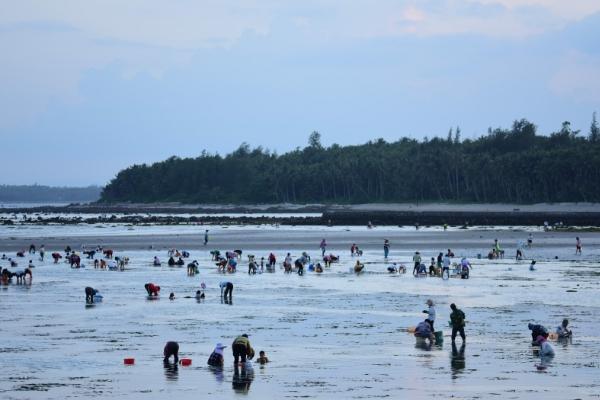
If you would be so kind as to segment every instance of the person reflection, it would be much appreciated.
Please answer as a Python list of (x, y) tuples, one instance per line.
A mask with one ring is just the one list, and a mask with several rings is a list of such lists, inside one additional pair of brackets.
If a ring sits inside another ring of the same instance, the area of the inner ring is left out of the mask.
[(177, 363), (172, 363), (168, 361), (164, 360), (166, 361), (163, 361), (164, 371), (165, 377), (167, 381), (177, 381), (178, 379), (178, 367)]
[(209, 370), (214, 374), (215, 378), (218, 383), (222, 383), (224, 380), (224, 378), (223, 367), (218, 367), (208, 366)]
[(249, 392), (251, 384), (254, 378), (254, 372), (252, 367), (251, 362), (247, 361), (243, 366), (236, 365), (234, 368), (234, 375), (232, 381), (232, 386), (233, 390), (237, 393), (246, 394)]
[(452, 344), (451, 363), (452, 379), (457, 379), (464, 369), (466, 365), (464, 353), (465, 349), (465, 343), (462, 344), (459, 350), (454, 342)]

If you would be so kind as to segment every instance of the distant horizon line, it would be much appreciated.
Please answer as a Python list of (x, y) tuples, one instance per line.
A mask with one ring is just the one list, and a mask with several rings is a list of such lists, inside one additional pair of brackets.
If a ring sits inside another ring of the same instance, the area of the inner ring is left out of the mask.
[(28, 187), (50, 188), (57, 189), (79, 189), (98, 188), (102, 188), (106, 185), (96, 184), (81, 185), (73, 186), (60, 185), (42, 184), (37, 183), (29, 184), (10, 184), (0, 183), (0, 188), (7, 187), (21, 187), (19, 188)]

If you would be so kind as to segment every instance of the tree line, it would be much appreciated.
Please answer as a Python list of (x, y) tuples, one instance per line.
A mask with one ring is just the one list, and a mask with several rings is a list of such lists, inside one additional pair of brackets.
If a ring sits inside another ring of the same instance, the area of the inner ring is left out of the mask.
[(307, 146), (281, 155), (243, 143), (238, 149), (224, 156), (202, 152), (198, 158), (172, 158), (149, 165), (135, 165), (121, 171), (102, 191), (101, 202), (160, 202), (175, 201), (189, 203), (278, 203), (282, 202), (305, 203), (413, 202), (417, 201), (488, 202), (532, 203), (537, 202), (600, 202), (600, 132), (595, 112), (588, 135), (572, 129), (569, 122), (564, 122), (559, 130), (548, 135), (539, 135), (534, 124), (524, 119), (515, 121), (510, 129), (489, 129), (487, 134), (473, 140), (461, 140), (459, 128), (451, 129), (447, 137), (419, 140), (403, 138), (391, 143), (380, 139), (360, 145), (322, 147), (319, 132), (312, 132)]

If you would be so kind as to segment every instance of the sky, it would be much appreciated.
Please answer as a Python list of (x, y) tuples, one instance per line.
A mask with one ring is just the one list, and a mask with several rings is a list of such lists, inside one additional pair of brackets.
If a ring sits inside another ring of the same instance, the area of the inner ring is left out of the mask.
[(593, 113), (600, 110), (600, 0), (309, 0), (297, 1), (253, 0), (240, 1), (156, 0), (0, 0), (0, 145), (3, 151), (0, 184), (104, 185), (129, 165), (160, 161), (171, 156), (196, 157), (204, 150), (225, 155), (245, 142), (281, 153), (305, 145), (312, 130), (321, 132), (323, 145), (364, 143), (370, 140), (446, 136), (450, 127), (460, 126), (463, 138), (477, 138), (490, 128), (509, 127), (515, 119), (528, 118), (545, 134), (559, 130), (563, 120), (587, 134)]

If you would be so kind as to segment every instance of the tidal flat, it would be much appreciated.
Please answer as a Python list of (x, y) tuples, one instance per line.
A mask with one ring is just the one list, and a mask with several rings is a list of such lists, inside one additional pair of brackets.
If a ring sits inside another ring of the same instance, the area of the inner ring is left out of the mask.
[[(576, 399), (599, 398), (600, 388), (600, 296), (600, 236), (582, 232), (583, 254), (575, 256), (575, 234), (522, 227), (473, 227), (467, 230), (405, 227), (362, 227), (210, 226), (208, 246), (203, 246), (203, 226), (133, 226), (107, 224), (95, 226), (0, 226), (0, 252), (12, 257), (32, 244), (46, 246), (46, 261), (40, 262), (37, 254), (17, 259), (19, 266), (10, 270), (24, 269), (30, 259), (34, 262), (33, 283), (0, 285), (1, 338), (0, 351), (0, 397), (10, 399), (117, 398), (151, 399), (156, 398), (292, 398), (352, 399), (375, 398), (431, 398)], [(205, 362), (217, 341), (230, 346), (234, 337), (247, 332), (256, 351), (264, 350), (272, 362), (264, 366), (255, 365), (240, 374), (235, 374), (230, 347), (226, 348), (224, 370), (210, 369)], [(413, 253), (420, 250), (425, 263), (450, 247), (458, 260), (465, 255), (473, 265), (470, 279), (414, 278), (411, 274)], [(63, 260), (54, 265), (49, 253), (63, 250), (67, 244), (77, 251), (101, 245), (131, 259), (123, 272), (94, 269), (91, 261), (83, 257), (84, 268), (72, 269)], [(530, 344), (529, 322), (540, 323), (553, 330), (565, 318), (569, 318), (575, 336), (568, 342), (552, 342), (557, 355), (540, 370), (540, 359)], [(318, 247), (322, 237), (328, 241), (327, 251), (341, 258), (323, 273), (285, 274), (279, 265), (288, 251), (296, 258), (305, 250), (315, 261), (321, 253)], [(424, 319), (425, 300), (433, 298), (437, 309), (436, 329), (444, 330), (443, 346), (418, 347), (408, 329)], [(454, 303), (466, 313), (467, 345), (450, 345), (449, 304)], [(209, 251), (243, 249), (237, 273), (225, 275), (218, 273)], [(188, 262), (198, 259), (200, 273), (190, 278), (184, 269), (165, 266), (169, 247), (191, 252)], [(191, 367), (163, 367), (162, 348), (169, 339), (180, 342), (180, 356), (193, 359)], [(266, 258), (271, 251), (278, 257), (275, 272), (247, 275), (247, 254)], [(233, 304), (222, 304), (218, 283), (226, 280), (234, 283)], [(104, 302), (86, 308), (84, 290), (87, 285), (100, 290)], [(359, 276), (350, 271), (358, 258), (349, 255), (352, 242), (365, 251), (359, 259), (367, 266)], [(162, 286), (160, 300), (148, 301), (143, 286), (150, 281)], [(505, 259), (485, 259), (496, 237), (505, 251)], [(525, 243), (530, 232), (533, 236), (533, 247), (523, 249), (526, 260), (515, 261), (515, 249)], [(386, 269), (392, 262), (407, 265), (407, 274), (389, 274)], [(200, 302), (191, 297), (203, 282), (206, 286), (206, 299)], [(390, 257), (385, 261), (382, 247), (384, 238), (391, 241)], [(122, 365), (125, 357), (135, 357), (135, 366)], [(152, 267), (154, 255), (163, 261), (163, 267)], [(537, 271), (528, 270), (530, 259), (537, 259)], [(168, 293), (175, 292), (176, 299), (169, 302)]]

